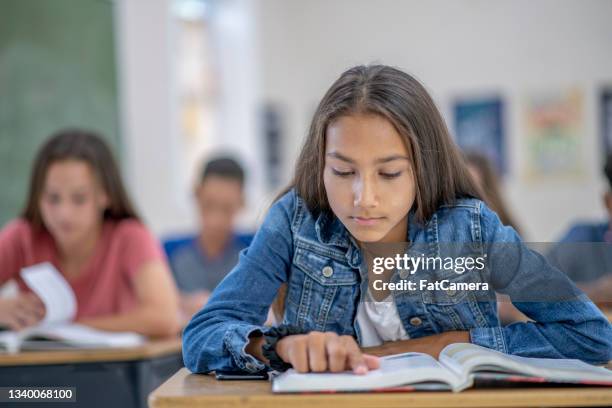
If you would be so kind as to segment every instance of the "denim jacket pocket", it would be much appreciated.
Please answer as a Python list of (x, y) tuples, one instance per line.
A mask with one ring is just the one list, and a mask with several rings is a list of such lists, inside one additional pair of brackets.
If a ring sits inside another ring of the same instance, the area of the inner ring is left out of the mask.
[(352, 327), (352, 317), (355, 301), (358, 293), (359, 277), (357, 272), (338, 259), (306, 249), (298, 247), (295, 252), (287, 299), (287, 320), (295, 322), (299, 326), (306, 330), (326, 331), (334, 328), (346, 331)]
[[(462, 290), (450, 288), (449, 289), (429, 290), (422, 290), (421, 296), (427, 312), (431, 317), (432, 322), (437, 326), (437, 331), (441, 332), (453, 330), (466, 330), (476, 327), (483, 327), (487, 326), (487, 315), (496, 312), (487, 301), (483, 301), (482, 296), (478, 297), (470, 290)], [(449, 287), (458, 283), (481, 283), (481, 278), (479, 274), (474, 272), (468, 272), (463, 274), (447, 273), (435, 271), (427, 279), (431, 282), (447, 280)]]

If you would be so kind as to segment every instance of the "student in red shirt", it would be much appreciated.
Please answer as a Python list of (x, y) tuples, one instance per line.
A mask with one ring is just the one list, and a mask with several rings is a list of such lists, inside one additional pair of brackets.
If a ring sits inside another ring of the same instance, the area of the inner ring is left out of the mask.
[(103, 139), (91, 132), (80, 130), (64, 130), (52, 136), (40, 150), (35, 161), (26, 205), (20, 217), (6, 225), (0, 232), (0, 285), (13, 278), (21, 290), (17, 297), (0, 299), (0, 325), (16, 331), (35, 324), (44, 317), (44, 307), (39, 299), (29, 291), (19, 274), (22, 268), (44, 262), (51, 262), (61, 273), (75, 292), (77, 303), (76, 321), (94, 328), (111, 331), (132, 331), (151, 336), (165, 336), (175, 334), (179, 331), (177, 292), (160, 245), (139, 219), (125, 191), (113, 156)]

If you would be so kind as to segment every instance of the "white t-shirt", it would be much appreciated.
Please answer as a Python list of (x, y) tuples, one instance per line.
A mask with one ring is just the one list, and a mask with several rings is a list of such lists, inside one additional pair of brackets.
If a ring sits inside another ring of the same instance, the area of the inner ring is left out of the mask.
[(369, 347), (381, 345), (383, 342), (409, 339), (409, 335), (407, 334), (399, 317), (395, 301), (391, 295), (390, 295), (382, 301), (375, 301), (372, 296), (369, 290), (367, 290), (363, 300), (358, 304), (357, 319), (360, 330), (362, 347)]

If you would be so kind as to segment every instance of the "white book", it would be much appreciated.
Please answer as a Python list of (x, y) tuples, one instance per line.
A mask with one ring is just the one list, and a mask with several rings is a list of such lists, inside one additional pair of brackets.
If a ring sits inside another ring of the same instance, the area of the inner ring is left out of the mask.
[(17, 332), (13, 331), (0, 332), (0, 352), (15, 353), (21, 351), (35, 350), (78, 349), (112, 348), (123, 347), (133, 347), (141, 345), (145, 342), (145, 338), (137, 333), (127, 332), (110, 332), (98, 330), (83, 325), (72, 323), (58, 324), (37, 326)]
[(273, 378), (272, 391), (278, 393), (301, 392), (330, 392), (373, 391), (412, 386), (423, 389), (449, 389), (456, 392), (471, 387), (480, 373), (498, 373), (509, 374), (531, 378), (543, 383), (567, 383), (612, 386), (612, 371), (604, 368), (590, 365), (579, 360), (562, 359), (529, 358), (510, 355), (469, 343), (456, 343), (443, 348), (438, 361), (425, 353), (407, 353), (385, 356), (380, 359), (380, 368), (361, 375), (350, 372), (334, 373), (299, 373), (292, 369)]
[(0, 352), (15, 353), (22, 350), (44, 350), (70, 348), (98, 348), (131, 347), (144, 344), (145, 338), (137, 333), (127, 332), (110, 332), (98, 330), (72, 322), (76, 314), (77, 308), (76, 297), (71, 287), (61, 274), (51, 263), (46, 262), (21, 269), (21, 275), (27, 285), (41, 300), (45, 307), (45, 315), (41, 322), (37, 325), (18, 332), (12, 331), (0, 331)]

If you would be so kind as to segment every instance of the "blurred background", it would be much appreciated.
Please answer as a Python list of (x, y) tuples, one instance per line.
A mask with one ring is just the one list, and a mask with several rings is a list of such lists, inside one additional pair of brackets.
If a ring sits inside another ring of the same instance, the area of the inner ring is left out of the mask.
[(32, 159), (41, 142), (57, 129), (69, 126), (86, 127), (104, 133), (119, 158), (130, 192), (150, 228), (161, 237), (195, 230), (196, 214), (192, 187), (204, 160), (217, 153), (229, 153), (241, 160), (247, 172), (247, 206), (239, 222), (239, 230), (253, 231), (276, 193), (290, 179), (296, 157), (318, 100), (341, 72), (352, 65), (377, 62), (396, 66), (419, 78), (434, 97), (455, 140), (467, 150), (478, 150), (491, 159), (500, 175), (502, 194), (529, 241), (554, 241), (575, 219), (604, 220), (606, 216), (601, 197), (607, 186), (601, 170), (606, 150), (612, 149), (612, 1), (604, 0), (377, 0), (0, 0), (0, 226), (16, 216), (24, 203)]

